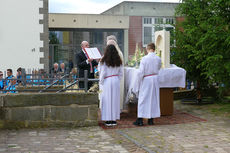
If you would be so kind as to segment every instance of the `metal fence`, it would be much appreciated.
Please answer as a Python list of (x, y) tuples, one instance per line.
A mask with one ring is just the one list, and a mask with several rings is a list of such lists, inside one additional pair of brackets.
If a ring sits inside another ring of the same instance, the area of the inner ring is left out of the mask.
[[(54, 77), (49, 76), (41, 74), (27, 74), (18, 78), (10, 78), (0, 79), (0, 93), (9, 93), (30, 92), (35, 92), (39, 93), (46, 92), (54, 92), (58, 93), (63, 92), (73, 92), (75, 91), (88, 92), (88, 82), (92, 82), (94, 83), (99, 81), (99, 79), (89, 79), (87, 70), (85, 70), (84, 74), (84, 78), (78, 78), (76, 74), (58, 74)], [(85, 82), (84, 83), (84, 88), (80, 88), (79, 85), (79, 81)]]

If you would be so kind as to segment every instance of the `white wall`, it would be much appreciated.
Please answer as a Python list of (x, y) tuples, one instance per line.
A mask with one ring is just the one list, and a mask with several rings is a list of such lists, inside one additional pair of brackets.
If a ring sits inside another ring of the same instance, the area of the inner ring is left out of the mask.
[[(12, 68), (15, 74), (16, 68), (20, 67), (28, 69), (39, 68), (43, 68), (43, 64), (40, 64), (40, 57), (43, 57), (43, 52), (42, 54), (38, 48), (43, 47), (43, 43), (40, 39), (40, 35), (43, 31), (43, 25), (39, 25), (39, 19), (43, 19), (43, 15), (39, 15), (39, 8), (43, 7), (43, 2), (39, 0), (1, 0), (0, 3), (0, 71), (4, 71), (8, 68)], [(34, 47), (36, 51), (32, 52), (32, 50)]]

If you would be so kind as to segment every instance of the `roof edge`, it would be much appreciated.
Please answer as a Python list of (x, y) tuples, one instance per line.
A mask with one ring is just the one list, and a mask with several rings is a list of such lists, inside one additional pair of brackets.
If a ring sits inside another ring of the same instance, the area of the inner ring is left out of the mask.
[(99, 14), (102, 14), (120, 5), (123, 3), (156, 3), (160, 4), (158, 3), (165, 4), (180, 4), (180, 2), (158, 2), (144, 1), (123, 1), (121, 2), (116, 5), (115, 5), (112, 7), (106, 10)]

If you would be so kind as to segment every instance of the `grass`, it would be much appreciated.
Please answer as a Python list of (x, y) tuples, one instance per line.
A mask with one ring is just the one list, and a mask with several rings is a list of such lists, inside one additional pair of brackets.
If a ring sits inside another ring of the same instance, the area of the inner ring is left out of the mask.
[[(185, 104), (181, 105), (182, 107), (182, 109), (184, 109), (188, 111), (193, 110), (198, 110), (207, 111), (209, 113), (219, 116), (229, 117), (230, 119), (230, 96), (228, 96), (224, 97), (221, 101), (213, 101), (215, 100), (209, 97), (205, 97), (204, 99), (204, 103), (200, 105), (198, 105), (194, 103), (188, 104), (189, 105)], [(211, 104), (205, 103), (206, 101), (209, 102), (214, 102)]]
[(222, 103), (212, 104), (214, 105), (210, 108), (209, 108), (212, 113), (216, 115), (223, 115), (229, 117), (230, 117), (230, 102), (227, 103), (225, 102), (223, 103)]
[(230, 117), (230, 96), (227, 96), (223, 98), (222, 101), (216, 102), (213, 104), (209, 104), (205, 106), (203, 106), (203, 109), (206, 109), (213, 114), (220, 116)]
[(117, 143), (118, 144), (122, 144), (122, 140), (118, 140)]
[(87, 138), (94, 138), (94, 136), (92, 135)]
[(12, 148), (17, 147), (16, 145), (8, 145), (8, 148)]

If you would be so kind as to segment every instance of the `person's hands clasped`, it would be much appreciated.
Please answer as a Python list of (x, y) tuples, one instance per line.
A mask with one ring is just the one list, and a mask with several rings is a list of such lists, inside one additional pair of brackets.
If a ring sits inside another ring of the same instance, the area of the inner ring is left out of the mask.
[(95, 60), (99, 63), (101, 61), (101, 57), (100, 59)]
[(88, 59), (88, 62), (92, 62), (94, 60), (92, 59)]

